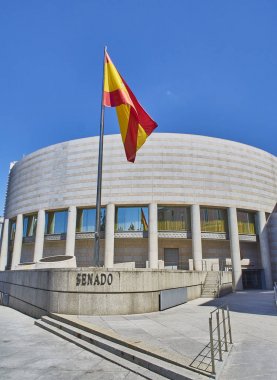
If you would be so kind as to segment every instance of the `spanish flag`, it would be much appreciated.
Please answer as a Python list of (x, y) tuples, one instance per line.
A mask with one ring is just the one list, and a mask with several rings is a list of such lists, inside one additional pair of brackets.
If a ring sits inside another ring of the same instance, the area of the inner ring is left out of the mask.
[(148, 223), (147, 223), (145, 215), (143, 210), (141, 207), (141, 223), (143, 226), (143, 231), (147, 231), (148, 229)]
[(119, 124), (126, 155), (128, 161), (134, 162), (135, 160), (137, 150), (143, 145), (147, 138), (157, 126), (157, 124), (145, 111), (139, 103), (134, 95), (124, 80), (119, 73), (106, 52), (105, 55), (104, 78), (103, 105), (109, 107), (116, 107), (116, 110)]

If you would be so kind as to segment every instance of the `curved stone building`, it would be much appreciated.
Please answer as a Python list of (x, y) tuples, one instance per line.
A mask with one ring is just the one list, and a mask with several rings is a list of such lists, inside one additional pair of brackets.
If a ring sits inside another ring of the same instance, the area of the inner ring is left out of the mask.
[[(272, 275), (277, 280), (277, 260), (271, 260), (266, 222), (276, 203), (277, 197), (277, 157), (254, 147), (226, 140), (201, 136), (180, 134), (154, 133), (139, 152), (134, 165), (126, 161), (120, 135), (105, 136), (102, 193), (102, 230), (100, 264), (106, 267), (129, 266), (157, 268), (207, 270), (232, 270), (235, 288), (264, 287), (272, 288)], [(76, 255), (77, 266), (91, 266), (93, 262), (93, 247), (98, 149), (98, 136), (66, 142), (41, 149), (25, 157), (11, 168), (9, 176), (1, 250), (0, 269), (15, 269), (19, 263), (36, 262), (44, 257), (58, 255)]]

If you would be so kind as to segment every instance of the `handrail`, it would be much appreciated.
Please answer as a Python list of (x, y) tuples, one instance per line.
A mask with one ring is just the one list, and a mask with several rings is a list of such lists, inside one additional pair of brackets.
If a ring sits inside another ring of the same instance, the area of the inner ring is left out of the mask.
[(216, 373), (216, 361), (223, 361), (223, 353), (229, 351), (229, 346), (232, 345), (232, 335), (230, 317), (229, 309), (228, 305), (221, 305), (214, 310), (210, 312), (209, 323), (209, 331), (210, 341), (193, 361), (190, 365), (192, 368), (196, 368), (200, 369), (205, 372), (215, 375)]

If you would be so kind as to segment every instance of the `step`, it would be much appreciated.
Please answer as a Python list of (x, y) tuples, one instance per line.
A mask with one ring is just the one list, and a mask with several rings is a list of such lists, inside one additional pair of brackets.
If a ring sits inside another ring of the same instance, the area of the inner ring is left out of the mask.
[[(71, 342), (100, 356), (104, 357), (113, 362), (131, 370), (130, 363), (134, 366), (133, 371), (149, 379), (159, 379), (158, 376), (163, 376), (159, 378), (179, 379), (181, 380), (190, 379), (203, 379), (207, 377), (192, 371), (174, 363), (170, 363), (160, 358), (154, 357), (151, 354), (140, 352), (96, 335), (92, 333), (87, 332), (80, 328), (74, 327), (49, 317), (43, 317), (42, 320), (34, 322), (39, 326)], [(138, 366), (143, 368), (139, 370)], [(119, 363), (119, 359), (123, 362)], [(150, 371), (146, 375), (146, 371)], [(143, 372), (138, 372), (143, 370)]]
[(103, 358), (104, 359), (131, 371), (132, 372), (144, 378), (151, 380), (159, 379), (160, 380), (166, 379), (165, 377), (158, 374), (154, 373), (148, 369), (142, 367), (138, 365), (132, 363), (109, 352), (105, 350), (95, 346), (79, 338), (72, 336), (72, 334), (66, 332), (60, 329), (40, 320), (36, 320), (34, 324), (41, 328), (47, 331), (52, 333), (61, 338), (69, 342), (74, 344), (83, 349)]
[[(129, 338), (124, 338), (116, 333), (112, 330), (103, 328), (86, 322), (79, 319), (74, 316), (53, 313), (49, 316), (54, 319), (58, 321), (74, 327), (79, 328), (86, 332), (91, 333), (115, 343), (119, 344), (126, 347), (154, 357), (162, 360), (172, 364), (176, 364), (184, 368), (188, 368), (191, 370), (190, 364), (192, 359), (176, 352), (172, 353), (162, 349), (150, 346), (141, 341), (136, 340)], [(201, 371), (196, 371), (201, 373)]]
[(207, 284), (203, 284), (205, 285), (202, 287), (207, 288), (216, 288), (219, 286), (216, 284), (211, 283)]

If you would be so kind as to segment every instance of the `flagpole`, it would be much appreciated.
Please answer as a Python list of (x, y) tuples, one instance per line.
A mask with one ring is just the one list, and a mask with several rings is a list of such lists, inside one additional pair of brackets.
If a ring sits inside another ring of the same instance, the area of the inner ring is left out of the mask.
[(101, 104), (100, 128), (99, 143), (98, 166), (97, 184), (96, 207), (96, 221), (95, 226), (94, 257), (93, 262), (94, 266), (99, 266), (100, 246), (100, 237), (101, 219), (100, 221), (101, 213), (101, 201), (102, 179), (102, 173), (103, 151), (104, 125), (104, 113), (105, 107), (103, 104), (104, 82), (105, 57), (106, 55), (107, 47), (105, 46), (104, 50), (103, 69), (102, 91)]

